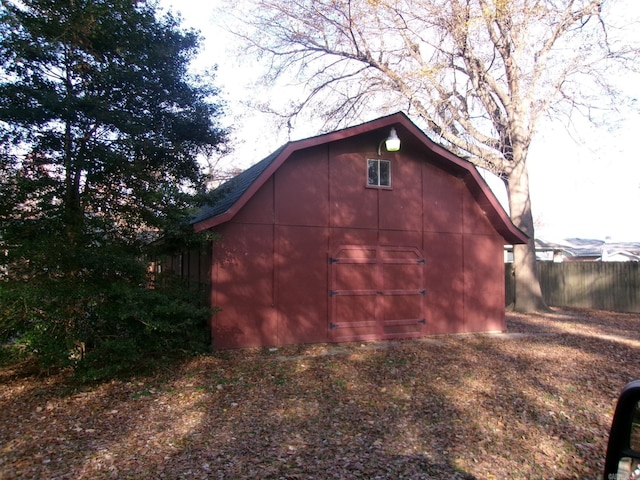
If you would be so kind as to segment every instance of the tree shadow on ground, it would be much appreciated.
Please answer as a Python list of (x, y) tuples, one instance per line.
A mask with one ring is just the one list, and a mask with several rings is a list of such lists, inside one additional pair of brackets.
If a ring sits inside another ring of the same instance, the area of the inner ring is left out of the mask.
[(570, 312), (545, 316), (509, 316), (508, 327), (517, 336), (453, 335), (423, 339), (355, 344), (302, 346), (225, 352), (177, 365), (165, 373), (128, 382), (113, 382), (67, 393), (61, 386), (16, 378), (0, 388), (1, 478), (214, 478), (470, 479), (510, 478), (535, 479), (600, 478), (610, 423), (617, 393), (638, 371), (640, 349), (629, 342), (635, 340), (639, 317), (620, 317), (621, 327), (611, 327), (619, 317), (586, 316)]

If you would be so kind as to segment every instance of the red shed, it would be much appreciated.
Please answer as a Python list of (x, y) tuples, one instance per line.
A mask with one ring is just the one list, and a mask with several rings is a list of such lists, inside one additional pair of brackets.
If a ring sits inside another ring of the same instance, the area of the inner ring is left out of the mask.
[[(194, 221), (195, 230), (213, 229), (221, 238), (213, 245), (211, 272), (211, 303), (221, 309), (211, 320), (213, 347), (219, 349), (304, 343), (337, 342), (415, 337), (444, 333), (504, 331), (504, 244), (524, 243), (528, 239), (513, 224), (473, 165), (435, 144), (401, 112), (354, 127), (287, 144), (219, 188), (217, 203), (204, 209)], [(399, 151), (388, 151), (384, 142), (393, 128), (402, 143)]]

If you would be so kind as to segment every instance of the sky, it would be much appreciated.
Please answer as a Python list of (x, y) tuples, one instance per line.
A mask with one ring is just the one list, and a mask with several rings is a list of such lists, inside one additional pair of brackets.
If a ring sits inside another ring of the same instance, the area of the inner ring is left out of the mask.
[[(638, 105), (621, 105), (618, 119), (605, 128), (596, 129), (586, 122), (576, 124), (571, 133), (559, 122), (542, 124), (531, 146), (528, 161), (531, 199), (537, 237), (550, 241), (577, 237), (603, 240), (640, 242), (640, 154), (637, 145), (640, 140), (640, 109)], [(234, 39), (215, 20), (213, 10), (220, 0), (161, 0), (160, 5), (182, 15), (183, 25), (199, 30), (204, 38), (202, 50), (195, 64), (204, 68), (217, 65), (216, 85), (221, 89), (222, 97), (227, 103), (227, 114), (223, 122), (236, 130), (232, 138), (234, 152), (224, 159), (226, 165), (244, 169), (265, 157), (285, 142), (322, 133), (311, 126), (304, 132), (297, 131), (295, 136), (289, 139), (286, 132), (274, 130), (272, 120), (265, 115), (247, 109), (244, 102), (253, 95), (273, 97), (279, 95), (286, 97), (286, 88), (279, 91), (256, 91), (252, 83), (259, 74), (255, 62), (232, 53)], [(501, 182), (487, 177), (487, 181), (500, 201), (506, 206), (506, 193)], [(633, 0), (616, 0), (625, 13), (630, 8), (640, 9), (640, 4)], [(640, 78), (628, 79), (629, 93), (635, 95), (640, 86)]]

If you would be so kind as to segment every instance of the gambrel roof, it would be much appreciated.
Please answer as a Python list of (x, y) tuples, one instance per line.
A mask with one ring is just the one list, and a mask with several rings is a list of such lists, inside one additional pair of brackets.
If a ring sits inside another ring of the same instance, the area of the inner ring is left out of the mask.
[(355, 126), (308, 138), (287, 143), (265, 158), (219, 187), (212, 193), (215, 203), (203, 207), (191, 222), (196, 232), (208, 229), (229, 221), (294, 152), (325, 144), (366, 134), (379, 130), (386, 137), (390, 128), (395, 128), (404, 145), (409, 144), (430, 154), (428, 159), (444, 170), (463, 179), (467, 187), (496, 230), (508, 243), (515, 244), (527, 243), (528, 237), (521, 231), (515, 227), (495, 196), (473, 164), (455, 155), (431, 140), (402, 111), (394, 114)]

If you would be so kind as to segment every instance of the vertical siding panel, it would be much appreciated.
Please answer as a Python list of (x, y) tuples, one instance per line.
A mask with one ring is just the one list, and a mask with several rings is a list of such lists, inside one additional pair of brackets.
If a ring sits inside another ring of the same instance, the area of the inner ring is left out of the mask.
[(277, 319), (273, 305), (273, 260), (273, 229), (271, 225), (242, 225), (229, 223), (222, 232), (222, 239), (215, 243), (214, 261), (217, 272), (217, 301), (222, 310), (215, 314), (213, 324), (213, 343), (215, 349), (238, 348), (276, 344)]
[(276, 296), (278, 331), (277, 344), (317, 343), (328, 341), (328, 288), (327, 284), (328, 256), (326, 250), (327, 239), (329, 235), (327, 228), (300, 226), (278, 226), (276, 232), (277, 255), (275, 260), (277, 292)]
[(424, 249), (426, 260), (426, 268), (425, 273), (427, 329), (429, 334), (460, 333), (464, 331), (464, 312), (463, 299), (464, 295), (463, 248), (463, 236), (459, 234), (443, 234), (424, 232)]
[(463, 279), (464, 331), (468, 332), (491, 331), (501, 331), (505, 330), (504, 297), (504, 291), (501, 287), (500, 282), (504, 275), (501, 260), (503, 253), (503, 246), (494, 236), (482, 235), (464, 235), (462, 240), (463, 250)]

